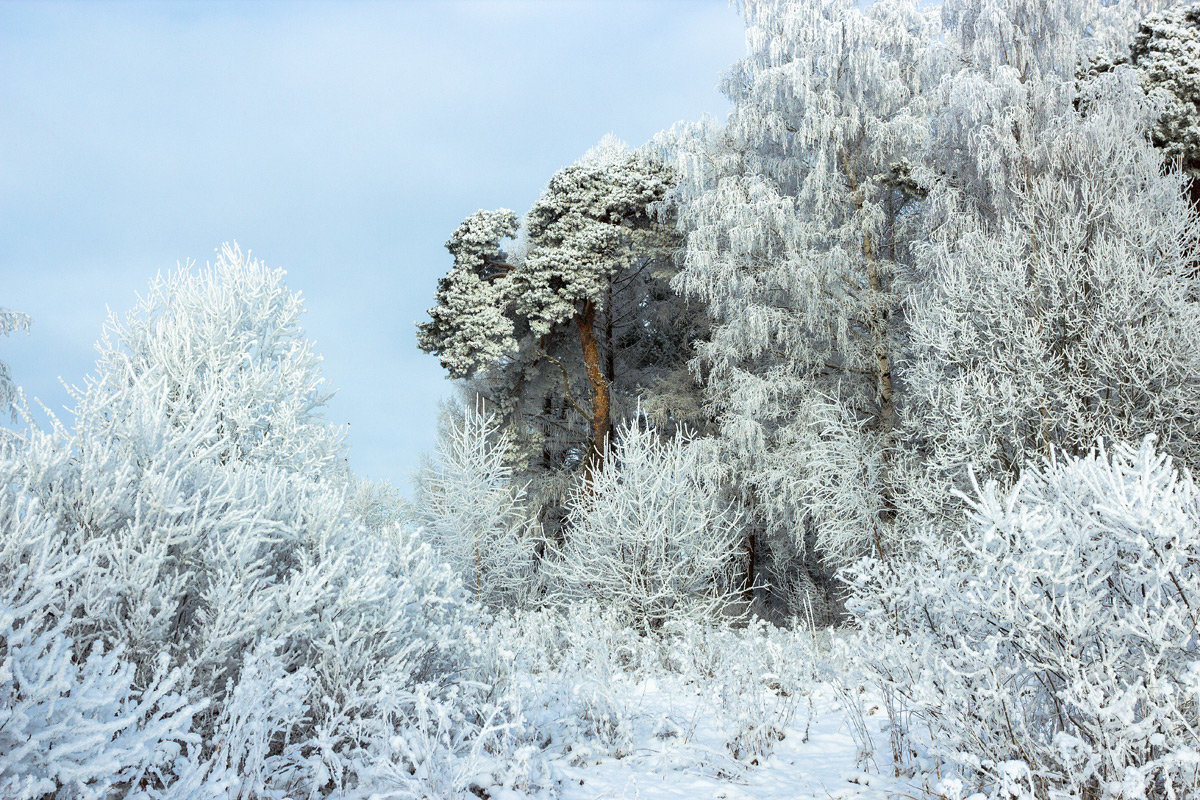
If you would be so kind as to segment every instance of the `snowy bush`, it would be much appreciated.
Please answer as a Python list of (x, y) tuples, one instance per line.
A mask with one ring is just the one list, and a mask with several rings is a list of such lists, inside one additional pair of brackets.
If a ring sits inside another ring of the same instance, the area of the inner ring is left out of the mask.
[(525, 489), (513, 483), (509, 434), (500, 431), (496, 418), (480, 409), (447, 410), (443, 412), (435, 456), (424, 464), (416, 476), (414, 496), (408, 516), (460, 576), (463, 584), (492, 605), (507, 605), (527, 598), (536, 591), (536, 550), (541, 534), (525, 503)]
[[(12, 378), (8, 365), (0, 359), (0, 414), (5, 414), (13, 410), (17, 402), (18, 396), (17, 387)], [(0, 337), (6, 336), (17, 330), (28, 329), (30, 322), (28, 315), (0, 307)]]
[(575, 764), (600, 755), (626, 755), (631, 751), (635, 708), (628, 696), (630, 681), (657, 660), (656, 644), (649, 644), (623, 620), (615, 609), (600, 607), (595, 601), (585, 600), (568, 606), (522, 610), (498, 615), (488, 631), (483, 660), (496, 692), (520, 712), (519, 742), (562, 749)]
[[(464, 602), (458, 581), (419, 538), (392, 525), (369, 531), (345, 499), (348, 487), (339, 435), (323, 422), (318, 362), (298, 325), (299, 299), (283, 286), (281, 275), (227, 247), (216, 265), (195, 275), (187, 270), (158, 281), (130, 316), (109, 322), (96, 373), (77, 397), (74, 430), (32, 434), (9, 448), (0, 487), (19, 487), (19, 521), (53, 539), (49, 551), (76, 554), (82, 563), (69, 579), (5, 551), (0, 566), (2, 598), (26, 568), (70, 586), (71, 603), (57, 606), (48, 639), (29, 629), (27, 649), (8, 658), (60, 659), (64, 681), (106, 686), (115, 698), (77, 714), (113, 715), (134, 733), (96, 746), (88, 764), (124, 768), (120, 748), (136, 740), (138, 725), (159, 729), (163, 744), (147, 743), (128, 769), (159, 766), (162, 774), (145, 787), (180, 797), (318, 795), (338, 789), (365, 792), (382, 759), (397, 758), (397, 769), (411, 769), (390, 740), (411, 725), (418, 691), (458, 713), (467, 736), (475, 721), (470, 680), (476, 612)], [(169, 689), (195, 707), (186, 757), (167, 765), (156, 753), (182, 734), (163, 722), (186, 716), (182, 702), (167, 703)], [(118, 694), (128, 685), (142, 689), (134, 701)], [(68, 751), (51, 751), (60, 767)]]
[(625, 426), (603, 469), (575, 491), (569, 503), (569, 534), (550, 565), (552, 592), (565, 601), (594, 598), (619, 610), (627, 623), (645, 632), (657, 630), (669, 619), (681, 617), (713, 619), (730, 609), (736, 584), (734, 575), (739, 559), (739, 515), (702, 479), (699, 450), (682, 434), (662, 442), (654, 431)]
[(399, 491), (386, 481), (378, 482), (363, 478), (353, 477), (350, 482), (346, 495), (346, 507), (349, 514), (358, 519), (371, 531), (381, 533), (402, 520), (405, 512), (405, 502)]
[(929, 545), (926, 555), (913, 564), (863, 564), (857, 570), (852, 608), (868, 635), (867, 659), (887, 692), (893, 692), (915, 727), (929, 730), (931, 754), (949, 760), (989, 798), (1148, 798), (1193, 796), (1200, 788), (1200, 757), (1195, 749), (1200, 722), (1200, 645), (1196, 616), (1200, 603), (1200, 493), (1189, 474), (1180, 474), (1149, 438), (1139, 447), (1099, 448), (1087, 457), (1029, 466), (1009, 493), (990, 482), (971, 505), (969, 527), (956, 542)]
[[(80, 576), (96, 553), (83, 542), (65, 547), (59, 532), (29, 491), (30, 476), (22, 468), (22, 457), (11, 447), (0, 446), (0, 796), (22, 800), (52, 795), (76, 798), (102, 798), (137, 785), (143, 777), (162, 771), (183, 748), (198, 744), (190, 729), (192, 717), (205, 703), (188, 704), (177, 691), (180, 671), (168, 669), (164, 656), (156, 659), (145, 680), (135, 681), (134, 667), (119, 650), (98, 641), (80, 646), (66, 633), (80, 605)], [(51, 468), (61, 468), (65, 459), (59, 457)], [(43, 439), (37, 444), (43, 451), (48, 442)]]

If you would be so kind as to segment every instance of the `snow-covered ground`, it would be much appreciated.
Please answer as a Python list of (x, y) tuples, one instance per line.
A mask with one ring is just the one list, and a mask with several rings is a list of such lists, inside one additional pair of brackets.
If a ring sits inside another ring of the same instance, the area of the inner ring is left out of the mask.
[[(507, 800), (529, 797), (557, 797), (566, 800), (641, 800), (851, 798), (875, 799), (922, 795), (910, 778), (894, 778), (886, 709), (874, 691), (852, 677), (852, 646), (840, 634), (755, 624), (740, 630), (688, 626), (662, 637), (645, 637), (607, 625), (601, 613), (579, 610), (564, 617), (528, 614), (492, 631), (500, 646), (507, 695), (521, 707), (522, 737), (536, 748), (524, 778), (492, 786), (482, 781), (472, 789), (478, 795)], [(480, 771), (496, 776), (507, 772), (493, 762)]]
[(650, 679), (639, 685), (627, 698), (640, 715), (635, 748), (628, 756), (560, 761), (554, 765), (562, 780), (561, 796), (566, 800), (601, 800), (608, 798), (667, 800), (774, 798), (885, 798), (887, 787), (898, 788), (894, 780), (879, 775), (891, 765), (886, 755), (886, 717), (878, 706), (869, 703), (863, 715), (877, 749), (874, 757), (863, 758), (860, 745), (853, 736), (848, 711), (831, 685), (818, 686), (808, 698), (801, 698), (793, 718), (768, 755), (741, 760), (734, 758), (727, 745), (727, 733), (719, 723), (710, 700), (703, 691), (671, 681)]

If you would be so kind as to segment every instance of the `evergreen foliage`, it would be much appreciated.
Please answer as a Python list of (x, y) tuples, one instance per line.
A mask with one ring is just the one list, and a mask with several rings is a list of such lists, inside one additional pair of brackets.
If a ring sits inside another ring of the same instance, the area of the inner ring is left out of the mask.
[(657, 216), (670, 213), (663, 203), (674, 182), (671, 169), (608, 136), (576, 163), (558, 171), (526, 217), (519, 239), (503, 249), (504, 240), (518, 235), (517, 217), (509, 211), (479, 212), (463, 222), (448, 244), (456, 266), (441, 281), (431, 319), (418, 325), (418, 343), (424, 350), (438, 355), (451, 377), (466, 378), (467, 392), (486, 402), (510, 441), (515, 476), (528, 483), (531, 497), (551, 533), (559, 528), (564, 500), (581, 466), (589, 474), (602, 466), (614, 422), (632, 415), (643, 397), (666, 430), (697, 420), (696, 387), (685, 366), (703, 318), (699, 309), (686, 307), (666, 286), (675, 269), (670, 255), (675, 235)]

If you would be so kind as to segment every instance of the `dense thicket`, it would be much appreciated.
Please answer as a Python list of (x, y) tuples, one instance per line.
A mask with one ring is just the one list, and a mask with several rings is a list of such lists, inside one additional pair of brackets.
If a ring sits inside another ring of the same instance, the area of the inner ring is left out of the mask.
[[(422, 332), (422, 344), (493, 404), (526, 457), (522, 479), (559, 477), (555, 537), (572, 474), (599, 469), (617, 395), (641, 398), (647, 408), (680, 407), (663, 421), (701, 423), (703, 457), (695, 465), (727, 500), (741, 505), (742, 586), (764, 585), (788, 612), (818, 605), (836, 615), (839, 569), (862, 557), (907, 558), (923, 526), (956, 527), (969, 469), (1011, 485), (1024, 464), (1055, 451), (1084, 454), (1100, 436), (1131, 441), (1150, 433), (1186, 466), (1197, 464), (1200, 407), (1196, 217), (1186, 202), (1178, 158), (1189, 134), (1191, 10), (1144, 18), (1162, 4), (953, 0), (931, 10), (905, 0), (882, 0), (863, 8), (849, 0), (753, 0), (742, 4), (748, 51), (722, 82), (733, 109), (726, 120), (678, 126), (654, 141), (654, 160), (607, 145), (556, 176), (527, 219), (527, 242), (507, 255), (498, 243), (518, 230), (512, 212), (482, 212), (466, 222), (450, 245), (457, 261)], [(626, 295), (639, 310), (626, 351), (602, 327)], [(659, 279), (632, 293), (612, 289), (652, 263)], [(652, 216), (678, 232), (677, 272), (662, 267), (669, 238)], [(630, 371), (612, 366), (630, 351), (657, 368)], [(670, 336), (647, 316), (651, 308), (674, 316)], [(524, 420), (574, 436), (528, 436)], [(699, 391), (673, 377), (687, 358)], [(555, 349), (556, 327), (570, 320), (578, 327), (557, 340), (574, 352)], [(616, 208), (633, 194), (638, 208)]]
[(101, 340), (96, 371), (76, 396), (73, 425), (14, 436), (0, 450), (0, 671), (0, 793), (7, 797), (252, 797), (370, 787), (384, 771), (406, 768), (403, 740), (420, 693), (448, 698), (472, 658), (467, 642), (474, 614), (450, 572), (433, 558), (429, 547), (398, 527), (373, 534), (348, 512), (341, 433), (325, 423), (319, 362), (298, 323), (303, 303), (283, 284), (283, 274), (227, 247), (213, 267), (158, 279), (129, 316), (111, 319)]
[(1023, 14), (1024, 4), (946, 3), (947, 41), (958, 67), (943, 78), (938, 90), (944, 101), (934, 118), (938, 176), (931, 188), (928, 242), (919, 250), (918, 279), (905, 306), (912, 348), (901, 373), (909, 394), (907, 426), (915, 447), (911, 501), (915, 524), (955, 523), (955, 492), (968, 488), (967, 469), (1011, 484), (1025, 464), (1055, 452), (1086, 453), (1100, 436), (1131, 441), (1155, 432), (1162, 446), (1191, 468), (1200, 463), (1200, 348), (1193, 332), (1200, 326), (1200, 286), (1191, 274), (1200, 227), (1183, 197), (1179, 171), (1163, 172), (1161, 158), (1148, 139), (1157, 109), (1145, 100), (1130, 71), (1117, 69), (1080, 87), (1075, 80), (1087, 6), (1068, 4), (1034, 17)]

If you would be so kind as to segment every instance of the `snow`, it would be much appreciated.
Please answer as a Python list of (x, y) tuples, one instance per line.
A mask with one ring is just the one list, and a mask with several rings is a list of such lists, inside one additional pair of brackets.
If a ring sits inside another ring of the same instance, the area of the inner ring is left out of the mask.
[(562, 779), (562, 800), (602, 800), (608, 798), (638, 798), (642, 800), (692, 800), (696, 798), (722, 798), (726, 800), (785, 798), (884, 798), (897, 781), (880, 775), (880, 760), (886, 770), (889, 760), (878, 758), (886, 746), (886, 717), (877, 704), (867, 714), (877, 756), (865, 763), (835, 688), (827, 684), (814, 688), (811, 708), (798, 713), (773, 751), (756, 765), (732, 758), (710, 703), (702, 691), (674, 680), (649, 679), (634, 687), (627, 700), (637, 704), (641, 717), (635, 751), (624, 758), (604, 757), (576, 764), (555, 765)]
[[(498, 619), (489, 636), (505, 645), (497, 686), (513, 700), (510, 707), (520, 708), (521, 737), (536, 744), (542, 761), (536, 781), (475, 787), (492, 798), (557, 797), (569, 800), (608, 798), (884, 798), (889, 791), (916, 792), (912, 780), (894, 778), (885, 705), (872, 687), (859, 679), (859, 641), (847, 633), (780, 628), (759, 622), (737, 629), (693, 623), (674, 625), (659, 635), (643, 636), (622, 625), (614, 611), (583, 605), (553, 613), (525, 613)], [(479, 772), (500, 774), (494, 765)]]
[[(1029, 16), (1022, 0), (946, 0), (944, 33), (953, 64), (934, 94), (916, 98), (922, 24), (908, 0), (853, 12), (850, 0), (746, 0), (751, 56), (737, 68), (748, 81), (719, 148), (697, 129), (692, 155), (713, 154), (716, 170), (684, 178), (696, 193), (678, 219), (691, 230), (677, 287), (710, 307), (716, 327), (699, 352), (713, 434), (696, 439), (634, 422), (613, 428), (593, 329), (618, 274), (666, 246), (649, 211), (675, 176), (610, 141), (558, 175), (525, 220), (524, 256), (505, 260), (499, 243), (518, 231), (512, 211), (475, 213), (449, 242), (455, 262), (420, 342), (459, 377), (514, 355), (497, 384), (509, 396), (542, 359), (571, 374), (547, 348), (556, 327), (576, 324), (594, 404), (586, 417), (595, 446), (613, 433), (612, 454), (555, 478), (544, 450), (543, 479), (565, 481), (555, 500), (529, 489), (508, 407), (451, 420), (410, 504), (348, 473), (343, 431), (328, 425), (319, 356), (298, 323), (304, 304), (278, 271), (227, 245), (215, 265), (160, 276), (128, 316), (111, 318), (70, 419), (41, 431), (0, 363), (0, 415), (13, 408), (30, 427), (0, 436), (0, 797), (9, 798), (448, 800), (479, 798), (916, 798), (1009, 800), (1200, 797), (1200, 487), (1199, 223), (1146, 137), (1153, 107), (1125, 70), (1076, 86), (1076, 47), (1085, 0), (1065, 0)], [(760, 579), (809, 624), (771, 625), (747, 607)], [(815, 579), (843, 595), (846, 629), (816, 631), (813, 605)], [(919, 199), (932, 216), (904, 221), (900, 208)], [(924, 187), (903, 156), (927, 154)], [(29, 320), (0, 309), (0, 336)], [(900, 222), (926, 238), (905, 255)]]

